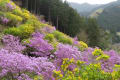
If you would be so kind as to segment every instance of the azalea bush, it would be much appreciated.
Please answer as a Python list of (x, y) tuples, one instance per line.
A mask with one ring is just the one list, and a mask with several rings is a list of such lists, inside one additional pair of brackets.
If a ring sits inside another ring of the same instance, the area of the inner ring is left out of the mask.
[(25, 80), (30, 80), (34, 79), (34, 76), (37, 75), (43, 75), (43, 76), (45, 80), (52, 79), (52, 72), (55, 68), (55, 65), (54, 67), (53, 63), (50, 62), (46, 59), (48, 58), (34, 58), (36, 57), (30, 58), (27, 56), (13, 52), (10, 53), (6, 50), (2, 49), (1, 51), (0, 49), (0, 62), (1, 60), (0, 66), (1, 70), (0, 75), (0, 79), (3, 80), (22, 80), (20, 79)]

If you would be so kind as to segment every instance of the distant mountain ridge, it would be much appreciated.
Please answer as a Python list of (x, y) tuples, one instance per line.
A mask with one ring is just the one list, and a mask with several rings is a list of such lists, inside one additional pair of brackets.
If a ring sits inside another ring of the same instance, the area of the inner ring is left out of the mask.
[(100, 5), (98, 4), (94, 4), (94, 5), (87, 3), (85, 3), (81, 4), (72, 2), (68, 4), (79, 12), (77, 13), (80, 13), (80, 15), (87, 16), (91, 11), (97, 7), (101, 6), (101, 3)]
[[(116, 0), (118, 1), (114, 1), (110, 3), (101, 5), (95, 5), (83, 4), (79, 4), (79, 7), (75, 8), (74, 5), (76, 4), (71, 3), (70, 6), (77, 10), (80, 14), (83, 14), (83, 16), (92, 17), (97, 19), (99, 25), (105, 29), (110, 30), (114, 30), (118, 32), (120, 32), (120, 0)], [(83, 6), (88, 6), (86, 8)], [(77, 4), (76, 6), (78, 6)]]
[[(120, 31), (120, 20), (119, 22), (120, 18), (120, 0), (116, 1), (115, 1), (105, 5), (99, 7), (90, 14), (89, 13), (89, 17), (92, 17), (97, 19), (99, 25), (105, 29), (112, 30), (114, 30), (118, 32)], [(100, 11), (101, 8), (102, 11)]]

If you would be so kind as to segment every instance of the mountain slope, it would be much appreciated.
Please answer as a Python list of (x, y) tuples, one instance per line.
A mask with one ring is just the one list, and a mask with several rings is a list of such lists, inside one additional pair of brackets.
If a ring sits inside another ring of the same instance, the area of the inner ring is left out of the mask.
[(77, 3), (75, 3), (71, 2), (71, 3), (68, 4), (79, 12), (77, 13), (81, 13), (79, 14), (82, 15), (87, 16), (91, 11), (97, 7), (101, 6), (97, 4), (93, 5), (86, 3), (81, 4)]
[[(114, 30), (113, 29), (116, 31), (120, 31), (120, 21), (119, 23), (120, 17), (120, 1), (114, 1), (116, 2), (112, 2), (103, 6), (101, 6), (97, 9), (92, 12), (89, 16), (90, 17), (96, 18), (100, 26), (106, 29)], [(101, 8), (102, 11), (100, 11)]]

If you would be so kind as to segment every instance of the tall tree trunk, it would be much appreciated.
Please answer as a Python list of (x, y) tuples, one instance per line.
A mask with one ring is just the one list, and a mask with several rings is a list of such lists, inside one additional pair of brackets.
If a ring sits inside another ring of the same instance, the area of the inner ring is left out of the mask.
[(35, 0), (35, 4), (34, 9), (35, 7), (34, 12), (36, 15), (36, 8), (37, 4), (36, 6), (36, 0)]
[(49, 22), (51, 22), (51, 17), (50, 6), (49, 8), (48, 19)]
[(58, 30), (59, 19), (58, 15), (57, 17), (57, 21), (56, 26)]
[(28, 10), (28, 0), (25, 1), (27, 1), (26, 3), (26, 7)]

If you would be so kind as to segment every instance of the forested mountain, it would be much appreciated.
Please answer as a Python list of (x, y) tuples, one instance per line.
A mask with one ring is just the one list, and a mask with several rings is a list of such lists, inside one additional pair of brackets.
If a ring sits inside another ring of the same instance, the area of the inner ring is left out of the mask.
[[(102, 10), (99, 14), (100, 9), (100, 7), (98, 11), (98, 8), (96, 12), (96, 13), (92, 13), (90, 16), (92, 15), (93, 17), (96, 17), (98, 22), (100, 26), (104, 28), (109, 30), (113, 30), (113, 29), (118, 32), (120, 31), (120, 21), (119, 23), (120, 15), (120, 1), (115, 1), (117, 2), (113, 2), (109, 4), (108, 4), (102, 8), (101, 7)], [(97, 13), (98, 13), (97, 16), (98, 14), (97, 18), (96, 16), (93, 16)]]
[(69, 4), (72, 8), (76, 9), (79, 14), (80, 12), (80, 15), (84, 16), (88, 16), (94, 9), (102, 5), (100, 4), (94, 4), (96, 5), (92, 4), (94, 5), (88, 3), (84, 3), (82, 4), (70, 2)]
[(107, 4), (101, 5), (96, 5), (82, 4), (78, 5), (80, 4), (70, 3), (71, 6), (77, 10), (80, 14), (80, 15), (84, 14), (84, 16), (95, 18), (96, 18), (97, 21), (99, 25), (105, 29), (110, 30), (120, 31), (120, 26), (118, 25), (120, 25), (119, 21), (120, 17), (120, 0), (118, 0)]
[(69, 4), (74, 8), (79, 12), (81, 10), (83, 10), (79, 13), (81, 14), (79, 15), (84, 14), (83, 16), (94, 18), (96, 18), (98, 25), (102, 28), (106, 30), (110, 31), (111, 34), (114, 35), (112, 39), (115, 39), (111, 42), (120, 42), (119, 35), (116, 34), (120, 31), (120, 21), (119, 23), (120, 17), (120, 0), (118, 0), (107, 4), (97, 5), (99, 6), (91, 5), (92, 6), (94, 6), (94, 8), (92, 8), (91, 9), (90, 4), (89, 7), (90, 8), (84, 7), (82, 6), (85, 5), (83, 6), (88, 5), (88, 4), (83, 4), (79, 5), (76, 4), (76, 7), (74, 3), (73, 5)]

